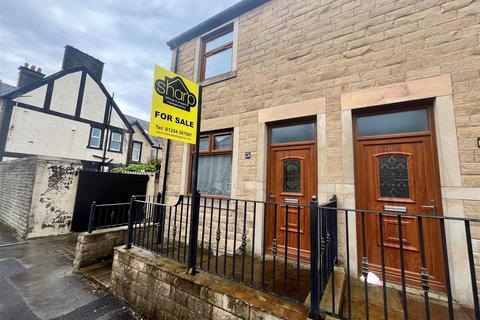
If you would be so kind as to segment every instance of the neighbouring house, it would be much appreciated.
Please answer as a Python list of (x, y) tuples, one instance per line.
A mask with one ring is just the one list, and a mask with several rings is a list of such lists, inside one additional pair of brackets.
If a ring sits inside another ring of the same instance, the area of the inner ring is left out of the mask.
[(84, 168), (98, 170), (103, 166), (113, 166), (127, 163), (128, 146), (132, 132), (131, 126), (101, 81), (104, 63), (68, 45), (65, 49), (61, 71), (45, 77), (40, 68), (26, 64), (20, 67), (17, 89), (1, 96), (0, 100), (2, 112), (0, 136), (0, 157), (3, 161), (35, 155), (76, 159), (82, 161)]
[[(112, 167), (127, 165), (129, 149), (133, 129), (102, 82), (103, 62), (77, 49), (67, 45), (65, 49), (61, 71), (47, 76), (37, 67), (26, 64), (20, 67), (17, 86), (13, 88), (1, 83), (2, 93), (0, 97), (0, 205), (0, 222), (15, 229), (19, 238), (27, 238), (69, 233), (74, 225), (79, 230), (86, 229), (91, 201), (110, 202), (115, 199), (128, 200), (132, 193), (154, 192), (156, 185), (155, 175), (151, 174), (145, 177), (134, 177), (126, 175), (90, 171), (106, 171)], [(129, 184), (120, 190), (111, 186)], [(131, 190), (134, 180), (142, 180)]]
[[(1, 96), (5, 95), (17, 89), (17, 87), (4, 83), (0, 78), (0, 98), (1, 100)], [(3, 117), (4, 109), (2, 106), (0, 109), (0, 119), (4, 118)]]
[[(342, 1), (244, 0), (168, 41), (173, 57), (172, 70), (200, 84), (203, 90), (198, 189), (202, 195), (199, 232), (200, 268), (283, 296), (293, 286), (293, 300), (302, 303), (306, 296), (295, 296), (295, 275), (300, 279), (301, 260), (307, 263), (312, 255), (312, 219), (318, 219), (308, 206), (314, 196), (323, 204), (335, 194), (339, 209), (335, 232), (321, 238), (321, 253), (325, 250), (325, 241), (338, 241), (338, 253), (333, 262), (346, 270), (347, 279), (355, 280), (361, 275), (368, 276), (356, 292), (361, 301), (369, 302), (363, 291), (373, 290), (370, 302), (382, 296), (382, 282), (385, 292), (397, 288), (403, 300), (398, 302), (399, 309), (374, 302), (369, 306), (380, 305), (380, 315), (383, 311), (407, 313), (407, 291), (427, 295), (432, 291), (452, 304), (442, 315), (453, 312), (453, 302), (472, 307), (479, 305), (475, 289), (480, 276), (480, 225), (476, 219), (480, 218), (480, 1)], [(170, 141), (164, 162), (167, 203), (175, 203), (180, 195), (189, 194), (193, 150), (191, 145)], [(120, 295), (142, 306), (146, 314), (178, 312), (156, 304), (149, 305), (141, 290), (128, 291), (127, 284), (136, 282), (120, 270), (114, 270), (114, 287)], [(194, 287), (186, 293), (211, 308), (243, 318), (232, 301), (242, 301), (251, 308), (254, 294), (243, 288), (244, 296), (220, 305), (200, 288)], [(134, 249), (117, 251), (120, 266), (134, 266), (133, 260), (172, 272), (168, 262), (156, 263), (146, 250)], [(174, 248), (182, 246), (174, 241), (179, 231), (187, 237), (176, 206), (166, 223)], [(133, 239), (133, 245), (185, 263), (180, 254), (165, 253), (151, 244)], [(184, 290), (168, 278), (151, 276), (168, 290)], [(196, 285), (216, 291), (205, 273), (200, 273)], [(254, 269), (263, 262), (247, 258), (245, 267), (245, 252), (262, 256), (268, 270)], [(169, 294), (156, 301), (182, 303)], [(363, 303), (350, 305), (354, 312), (365, 312)], [(275, 275), (288, 274), (288, 287), (286, 277), (275, 283)], [(184, 281), (193, 282), (195, 278), (178, 275)], [(299, 265), (294, 270), (286, 256)], [(273, 283), (254, 282), (273, 278)], [(286, 269), (275, 269), (275, 261)], [(222, 251), (230, 242), (235, 247)], [(308, 279), (302, 286), (313, 285)]]
[(154, 161), (160, 163), (162, 158), (161, 152), (163, 145), (163, 139), (158, 137), (152, 136), (148, 134), (149, 126), (149, 122), (129, 115), (124, 115), (129, 122), (133, 130), (130, 146), (128, 161), (130, 163), (146, 163)]
[(17, 89), (17, 87), (12, 85), (10, 85), (6, 83), (2, 82), (1, 78), (0, 81), (0, 96), (2, 96), (7, 94)]

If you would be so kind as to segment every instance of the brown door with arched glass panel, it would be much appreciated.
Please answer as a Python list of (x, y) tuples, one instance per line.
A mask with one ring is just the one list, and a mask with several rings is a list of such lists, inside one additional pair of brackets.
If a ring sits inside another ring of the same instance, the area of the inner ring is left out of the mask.
[[(421, 281), (420, 276), (421, 268), (419, 231), (417, 217), (408, 217), (408, 214), (442, 215), (439, 174), (434, 132), (433, 111), (430, 101), (421, 101), (412, 105), (393, 106), (388, 112), (360, 113), (355, 116), (354, 126), (355, 134), (356, 202), (357, 209), (407, 214), (401, 218), (402, 237), (405, 266), (405, 276), (407, 283), (420, 287)], [(399, 283), (401, 279), (399, 225), (397, 215), (383, 216), (381, 222), (376, 215), (365, 214), (366, 255), (369, 269), (381, 278), (381, 241), (384, 245), (386, 274), (387, 281)], [(425, 218), (423, 222), (424, 241), (426, 257), (426, 266), (429, 276), (430, 285), (437, 290), (443, 290), (444, 284), (443, 258), (441, 248), (441, 237), (439, 224), (437, 220)], [(360, 216), (357, 216), (357, 225), (359, 268), (361, 268), (361, 260), (364, 255), (362, 243), (362, 225)], [(383, 239), (380, 238), (380, 222), (383, 227)]]
[(300, 257), (305, 260), (309, 258), (310, 238), (309, 209), (299, 205), (308, 205), (311, 198), (316, 193), (317, 175), (316, 152), (316, 127), (313, 121), (298, 123), (277, 125), (270, 127), (268, 161), (267, 186), (267, 201), (278, 203), (278, 205), (267, 205), (266, 227), (267, 237), (267, 252), (275, 251), (281, 255), (285, 255), (285, 250), (289, 256), (297, 257), (300, 248)]

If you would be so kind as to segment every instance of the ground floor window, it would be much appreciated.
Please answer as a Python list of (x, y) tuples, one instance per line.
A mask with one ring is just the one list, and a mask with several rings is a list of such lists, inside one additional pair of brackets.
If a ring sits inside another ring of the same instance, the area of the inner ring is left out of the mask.
[[(201, 194), (229, 196), (231, 192), (232, 162), (233, 140), (233, 132), (231, 130), (225, 131), (202, 134), (200, 138), (200, 151), (198, 177), (198, 188)], [(192, 147), (191, 157), (193, 161), (194, 150)]]

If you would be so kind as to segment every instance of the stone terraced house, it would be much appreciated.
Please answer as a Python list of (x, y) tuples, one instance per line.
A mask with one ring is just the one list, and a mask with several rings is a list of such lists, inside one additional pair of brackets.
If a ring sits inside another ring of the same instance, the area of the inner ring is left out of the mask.
[[(480, 1), (450, 0), (245, 0), (171, 39), (168, 44), (172, 52), (172, 70), (203, 85), (199, 181), (200, 194), (223, 199), (238, 199), (308, 205), (314, 195), (321, 204), (336, 194), (339, 208), (452, 217), (480, 218)], [(341, 264), (349, 264), (351, 277), (360, 276), (368, 255), (368, 269), (380, 275), (380, 242), (385, 253), (388, 281), (399, 287), (403, 278), (411, 288), (423, 286), (421, 270), (428, 269), (430, 289), (442, 294), (451, 290), (454, 301), (472, 307), (471, 270), (480, 278), (480, 226), (476, 221), (471, 224), (471, 243), (476, 266), (470, 270), (464, 225), (445, 222), (445, 240), (437, 220), (424, 220), (420, 243), (418, 218), (403, 217), (402, 221), (386, 217), (378, 221), (369, 217), (365, 226), (358, 212), (346, 220), (341, 216), (338, 220), (338, 247)], [(266, 249), (291, 246), (281, 234), (298, 231), (301, 255), (308, 259), (310, 248), (309, 216), (306, 210), (285, 213), (287, 209), (279, 206), (279, 215), (289, 217), (278, 222), (270, 209), (263, 212), (263, 219), (248, 217), (247, 228), (255, 228), (246, 239), (249, 246), (253, 236), (275, 240), (263, 242)], [(174, 203), (179, 195), (189, 193), (192, 158), (191, 145), (171, 141), (166, 144), (165, 165), (167, 203)], [(446, 261), (443, 254), (447, 248), (449, 254)], [(445, 268), (449, 269), (449, 280), (445, 275)], [(427, 252), (422, 263), (421, 252)]]

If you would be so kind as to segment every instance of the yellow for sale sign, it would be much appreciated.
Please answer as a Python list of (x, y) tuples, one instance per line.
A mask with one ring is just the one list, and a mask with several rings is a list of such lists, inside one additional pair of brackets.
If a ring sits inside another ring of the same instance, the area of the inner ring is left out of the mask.
[(197, 116), (199, 100), (199, 85), (189, 80), (159, 66), (155, 64), (151, 115), (149, 133), (154, 136), (195, 144), (196, 140)]

